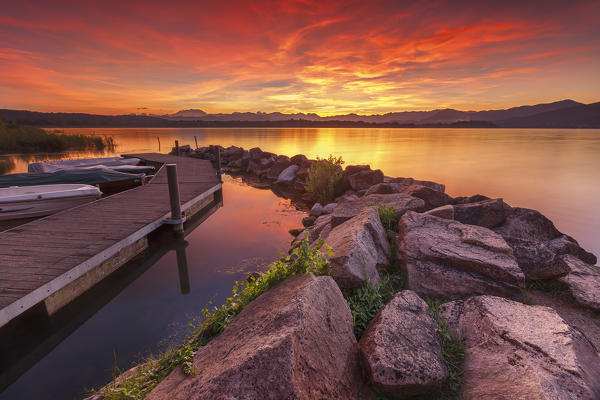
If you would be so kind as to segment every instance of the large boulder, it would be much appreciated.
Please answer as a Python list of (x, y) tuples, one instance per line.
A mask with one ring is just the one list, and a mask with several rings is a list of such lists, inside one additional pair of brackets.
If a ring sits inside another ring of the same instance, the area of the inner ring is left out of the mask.
[(600, 399), (600, 356), (589, 340), (578, 330), (571, 327), (551, 308), (542, 306), (531, 306), (506, 299), (492, 296), (478, 296), (467, 300), (448, 303), (440, 306), (440, 316), (448, 321), (449, 326), (466, 342), (467, 354), (463, 367), (463, 399)]
[(460, 196), (453, 199), (452, 204), (466, 204), (483, 201), (485, 200), (489, 200), (490, 198), (486, 196), (479, 194), (475, 194), (477, 195), (467, 196)]
[(399, 220), (399, 233), (397, 237), (398, 257), (406, 268), (409, 288), (422, 295), (437, 297), (462, 297), (478, 294), (495, 294), (508, 297), (521, 298), (521, 290), (525, 287), (524, 276), (518, 265), (511, 249), (501, 236), (486, 228), (462, 224), (458, 222), (434, 216), (408, 211)]
[(292, 243), (291, 247), (292, 249), (298, 246), (302, 240), (304, 240), (308, 236), (309, 243), (313, 243), (320, 238), (322, 239), (326, 239), (331, 231), (331, 215), (321, 215), (315, 220), (313, 225), (305, 229), (296, 237)]
[(348, 220), (358, 214), (367, 207), (383, 204), (390, 205), (394, 207), (398, 217), (408, 210), (422, 210), (424, 206), (424, 201), (406, 194), (373, 194), (352, 200), (342, 201), (334, 209), (332, 215), (332, 226), (334, 227)]
[(538, 211), (524, 208), (513, 207), (505, 209), (506, 215), (505, 222), (493, 230), (503, 236), (507, 242), (513, 249), (519, 265), (528, 279), (548, 279), (563, 276), (569, 272), (569, 268), (558, 255), (569, 254), (584, 259), (588, 264), (596, 264), (596, 257), (582, 249), (575, 240), (559, 232), (552, 222)]
[(429, 187), (415, 184), (411, 185), (399, 188), (398, 192), (407, 194), (412, 196), (423, 200), (425, 204), (424, 209), (428, 210), (432, 209), (449, 204), (453, 199), (442, 191), (435, 190)]
[(462, 223), (481, 226), (488, 228), (492, 228), (501, 225), (506, 220), (506, 211), (508, 207), (501, 198), (478, 201), (477, 202), (454, 205), (454, 219)]
[(564, 261), (571, 271), (566, 275), (558, 280), (567, 286), (576, 302), (582, 306), (595, 310), (600, 311), (600, 267), (587, 264), (574, 256), (568, 254), (559, 256)]
[(287, 156), (277, 156), (274, 163), (268, 170), (266, 174), (267, 179), (272, 181), (277, 180), (280, 174), (287, 168), (292, 164)]
[(353, 332), (353, 320), (349, 307), (334, 281), (329, 276), (318, 277), (307, 274), (289, 278), (266, 292), (248, 305), (221, 334), (199, 350), (194, 357), (195, 377), (185, 376), (179, 366), (146, 397), (150, 400), (167, 399), (294, 399), (325, 398), (354, 399), (369, 398), (359, 367), (358, 348)]
[(372, 194), (387, 194), (398, 193), (398, 189), (403, 186), (398, 184), (388, 183), (383, 182), (385, 183), (380, 183), (372, 186), (365, 192), (365, 196)]
[(347, 180), (349, 185), (351, 189), (356, 191), (365, 190), (376, 184), (383, 183), (384, 177), (382, 170), (362, 170), (355, 173), (347, 176)]
[(331, 247), (334, 255), (330, 259), (333, 277), (341, 289), (352, 289), (360, 287), (369, 280), (374, 285), (380, 281), (378, 269), (385, 266), (389, 263), (390, 251), (390, 246), (387, 240), (385, 231), (381, 223), (376, 207), (367, 207), (354, 217), (335, 227), (329, 233), (325, 243)]
[(374, 390), (394, 398), (404, 398), (438, 391), (448, 374), (442, 355), (442, 349), (437, 331), (437, 324), (428, 310), (428, 306), (414, 291), (406, 290), (396, 294), (375, 316), (361, 337), (359, 344), (364, 367)]

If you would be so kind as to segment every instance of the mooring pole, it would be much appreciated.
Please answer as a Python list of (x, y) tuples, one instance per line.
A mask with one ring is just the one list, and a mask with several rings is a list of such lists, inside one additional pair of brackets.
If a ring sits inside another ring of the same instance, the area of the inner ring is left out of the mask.
[(177, 140), (175, 140), (175, 147), (176, 155), (179, 156), (180, 154), (179, 145), (179, 141)]
[(196, 148), (197, 150), (198, 148), (197, 136), (194, 136)]
[(218, 147), (216, 147), (216, 161), (217, 175), (219, 179), (220, 182), (222, 182), (222, 178), (221, 159), (221, 155), (220, 148)]
[(183, 224), (180, 201), (180, 196), (178, 183), (177, 166), (176, 164), (167, 164), (167, 168), (168, 184), (170, 201), (171, 209), (171, 217), (173, 225), (174, 232), (177, 234), (183, 234)]
[(190, 283), (187, 264), (186, 252), (186, 248), (188, 244), (181, 236), (180, 238), (176, 239), (175, 247), (176, 251), (176, 256), (178, 268), (178, 272), (180, 284), (180, 290), (182, 294), (188, 294), (190, 291)]
[(161, 149), (160, 138), (157, 136), (158, 146), (158, 150), (160, 153)]

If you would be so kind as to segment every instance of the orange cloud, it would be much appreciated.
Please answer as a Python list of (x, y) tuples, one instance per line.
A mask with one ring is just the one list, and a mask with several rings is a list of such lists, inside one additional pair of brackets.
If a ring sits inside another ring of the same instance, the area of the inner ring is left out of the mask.
[(571, 1), (568, 11), (559, 3), (547, 2), (543, 10), (530, 4), (497, 7), (496, 3), (377, 1), (372, 2), (308, 1), (223, 2), (210, 4), (183, 2), (128, 2), (56, 1), (50, 8), (46, 2), (14, 2), (4, 9), (0, 19), (0, 108), (20, 108), (53, 111), (120, 113), (134, 112), (142, 105), (155, 114), (186, 108), (202, 108), (209, 112), (254, 111), (316, 112), (325, 115), (348, 112), (372, 113), (441, 107), (480, 109), (561, 99), (569, 95), (581, 101), (595, 101), (600, 85), (600, 25), (589, 2)]

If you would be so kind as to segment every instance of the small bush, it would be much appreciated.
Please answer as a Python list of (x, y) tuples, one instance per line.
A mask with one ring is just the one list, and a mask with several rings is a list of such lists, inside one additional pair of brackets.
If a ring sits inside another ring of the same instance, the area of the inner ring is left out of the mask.
[(353, 316), (354, 324), (354, 333), (358, 341), (369, 323), (381, 308), (398, 292), (404, 288), (405, 284), (403, 277), (399, 274), (388, 274), (383, 276), (380, 282), (374, 285), (368, 282), (360, 288), (345, 293), (344, 296), (349, 306)]
[(328, 247), (325, 254), (320, 250), (323, 245), (322, 239), (311, 246), (306, 237), (298, 247), (293, 250), (292, 254), (271, 264), (265, 273), (256, 278), (241, 282), (236, 282), (232, 290), (232, 294), (222, 306), (211, 311), (207, 309), (202, 310), (203, 320), (198, 320), (190, 324), (194, 329), (192, 334), (179, 348), (170, 348), (159, 358), (149, 358), (130, 373), (123, 375), (115, 366), (115, 376), (113, 381), (98, 391), (102, 398), (110, 400), (131, 400), (142, 399), (177, 366), (181, 365), (186, 375), (194, 375), (193, 358), (196, 351), (217, 335), (253, 300), (278, 283), (293, 275), (311, 273), (322, 275), (329, 273), (329, 266), (326, 255), (332, 256)]
[(311, 194), (316, 201), (324, 205), (333, 202), (335, 198), (335, 186), (342, 177), (342, 170), (341, 166), (345, 163), (340, 156), (337, 158), (331, 155), (326, 159), (317, 158), (316, 162), (311, 165), (309, 169), (306, 188), (306, 191)]

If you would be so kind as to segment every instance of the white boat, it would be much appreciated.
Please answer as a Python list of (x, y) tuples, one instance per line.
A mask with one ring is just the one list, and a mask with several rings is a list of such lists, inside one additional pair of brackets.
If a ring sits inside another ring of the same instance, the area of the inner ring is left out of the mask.
[(47, 216), (58, 212), (67, 209), (93, 201), (101, 197), (102, 193), (97, 187), (83, 184), (56, 184), (52, 185), (22, 186), (17, 186), (5, 188), (0, 188), (0, 221)]
[(68, 169), (84, 168), (87, 167), (101, 166), (113, 169), (118, 169), (119, 166), (135, 166), (141, 161), (137, 158), (109, 157), (105, 158), (100, 158), (78, 159), (66, 160), (50, 161), (31, 163), (28, 166), (28, 172), (33, 173), (48, 173)]

